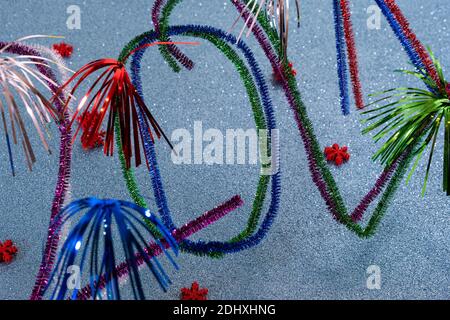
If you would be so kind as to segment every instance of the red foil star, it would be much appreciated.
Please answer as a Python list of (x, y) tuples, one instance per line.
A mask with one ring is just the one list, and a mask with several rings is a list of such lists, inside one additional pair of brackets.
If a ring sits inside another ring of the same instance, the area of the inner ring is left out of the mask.
[(181, 300), (207, 300), (208, 289), (206, 288), (199, 289), (199, 284), (196, 282), (194, 282), (191, 287), (192, 288), (182, 288), (181, 291)]
[(73, 47), (66, 43), (62, 42), (58, 44), (53, 44), (53, 50), (54, 50), (59, 53), (62, 57), (67, 58), (68, 58), (72, 55), (73, 51)]
[[(291, 73), (294, 77), (297, 75), (297, 71), (293, 68), (293, 63), (291, 62), (290, 61), (288, 65)], [(281, 77), (279, 73), (275, 71), (274, 71), (273, 75), (276, 82), (280, 82), (281, 81)]]
[[(104, 146), (105, 131), (101, 130), (97, 131), (92, 128), (96, 121), (92, 121), (94, 117), (92, 112), (86, 111), (83, 120), (83, 116), (78, 116), (77, 120), (80, 124), (82, 130), (88, 134), (82, 136), (81, 141), (84, 149), (92, 149)], [(91, 139), (91, 135), (95, 136)], [(97, 116), (98, 118), (98, 113)]]
[(343, 146), (341, 149), (338, 144), (334, 144), (330, 147), (326, 147), (324, 151), (327, 160), (331, 162), (333, 162), (338, 166), (342, 165), (343, 163), (348, 161), (350, 158), (350, 153), (349, 155), (347, 146)]
[(6, 240), (4, 243), (0, 242), (0, 263), (4, 262), (5, 263), (10, 263), (15, 255), (17, 254), (18, 250), (11, 240)]

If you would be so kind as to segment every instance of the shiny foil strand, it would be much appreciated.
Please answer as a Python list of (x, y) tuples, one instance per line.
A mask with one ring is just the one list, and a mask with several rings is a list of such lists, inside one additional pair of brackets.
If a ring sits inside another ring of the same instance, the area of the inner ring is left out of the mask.
[[(256, 208), (260, 207), (261, 206), (257, 203), (255, 204)], [(136, 87), (139, 88), (140, 88), (140, 84), (136, 83)], [(252, 91), (249, 91), (249, 96), (252, 96)], [(268, 92), (266, 87), (266, 96), (268, 96)], [(214, 43), (211, 39), (207, 39), (213, 42)], [(272, 116), (273, 118), (273, 114), (272, 112)], [(256, 209), (254, 212), (257, 211)], [(135, 68), (134, 66), (133, 70)], [(195, 36), (197, 36), (196, 34)], [(254, 90), (253, 92), (255, 92)], [(134, 65), (134, 62), (133, 63)], [(260, 78), (261, 80), (261, 77)], [(253, 217), (254, 219), (254, 216)]]
[[(399, 23), (396, 18), (387, 5), (385, 1), (381, 0), (375, 0), (378, 6), (387, 20), (392, 30), (403, 47), (412, 63), (416, 68), (419, 72), (423, 72), (424, 69), (426, 69), (426, 64), (421, 58), (419, 54), (411, 43), (407, 37), (403, 32), (402, 27)], [(436, 92), (431, 86), (427, 85), (427, 88), (432, 92)]]

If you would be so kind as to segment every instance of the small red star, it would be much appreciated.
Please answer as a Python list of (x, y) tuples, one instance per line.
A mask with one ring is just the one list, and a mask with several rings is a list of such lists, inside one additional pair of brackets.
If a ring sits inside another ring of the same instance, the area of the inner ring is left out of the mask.
[(326, 147), (324, 151), (327, 160), (333, 162), (338, 166), (342, 165), (344, 163), (342, 162), (347, 162), (350, 158), (350, 153), (349, 155), (347, 146), (343, 146), (341, 149), (338, 144), (333, 144), (332, 147)]
[(63, 57), (65, 58), (69, 58), (72, 55), (73, 51), (73, 47), (66, 43), (62, 42), (58, 44), (53, 44), (53, 49)]
[(18, 250), (11, 240), (6, 240), (4, 243), (0, 242), (0, 262), (10, 263), (15, 255), (17, 254)]
[(192, 288), (182, 288), (181, 291), (181, 300), (207, 300), (208, 289), (206, 288), (199, 289), (199, 284), (196, 282), (194, 282), (191, 287)]
[[(291, 73), (294, 77), (297, 75), (297, 71), (293, 68), (293, 63), (291, 62), (290, 61), (288, 65)], [(281, 77), (279, 73), (275, 71), (274, 71), (273, 75), (276, 82), (280, 82), (281, 81)]]

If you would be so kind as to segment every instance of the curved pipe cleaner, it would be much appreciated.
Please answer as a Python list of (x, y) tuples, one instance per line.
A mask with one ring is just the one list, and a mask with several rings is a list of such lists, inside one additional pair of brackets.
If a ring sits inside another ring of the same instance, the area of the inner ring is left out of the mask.
[[(280, 173), (278, 172), (271, 176), (272, 182), (271, 200), (268, 211), (259, 228), (254, 234), (234, 242), (221, 242), (217, 241), (205, 242), (193, 242), (187, 239), (183, 242), (181, 247), (189, 252), (200, 254), (221, 253), (228, 253), (240, 251), (254, 246), (261, 242), (269, 230), (278, 212), (280, 192)], [(270, 98), (264, 78), (250, 49), (246, 46), (244, 42), (240, 41), (237, 44), (237, 48), (241, 50), (246, 58), (257, 83), (259, 91), (262, 97), (265, 112), (267, 116), (267, 126), (269, 133), (276, 127), (274, 115)], [(167, 226), (173, 229), (175, 228), (170, 213), (156, 162), (156, 157), (152, 151), (152, 141), (147, 139), (148, 142), (145, 147), (147, 159), (150, 163), (152, 182), (154, 186), (155, 197), (163, 219)], [(170, 27), (168, 31), (169, 36), (186, 34), (188, 36), (203, 37), (206, 39), (213, 37), (223, 40), (231, 44), (236, 44), (236, 38), (218, 29), (206, 26), (200, 26), (189, 25), (185, 26)], [(156, 32), (150, 32), (137, 37), (136, 39), (143, 38), (139, 43), (135, 44), (136, 48), (142, 46), (155, 40)], [(137, 59), (133, 61), (133, 73), (140, 69), (139, 62), (142, 57), (143, 50), (137, 50), (136, 55)], [(133, 81), (138, 80), (135, 85), (139, 93), (141, 93), (140, 79), (133, 75)], [(143, 127), (142, 131), (147, 133), (147, 129)], [(275, 159), (277, 164), (279, 159)], [(142, 122), (141, 125), (146, 126)]]

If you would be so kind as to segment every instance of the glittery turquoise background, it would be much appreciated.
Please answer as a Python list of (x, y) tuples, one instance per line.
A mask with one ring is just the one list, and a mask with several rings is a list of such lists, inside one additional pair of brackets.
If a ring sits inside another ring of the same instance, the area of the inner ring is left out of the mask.
[[(180, 289), (196, 281), (210, 290), (209, 299), (450, 299), (450, 200), (441, 192), (442, 138), (438, 143), (426, 196), (420, 197), (424, 161), (409, 185), (402, 184), (376, 235), (369, 240), (361, 240), (333, 220), (310, 177), (303, 145), (282, 91), (271, 84), (271, 67), (253, 38), (247, 40), (254, 50), (270, 85), (281, 139), (282, 193), (279, 214), (270, 233), (261, 245), (218, 261), (182, 254), (178, 260), (181, 271), (168, 270), (174, 285), (164, 294), (153, 280), (145, 279), (148, 299), (178, 299)], [(336, 143), (348, 145), (352, 156), (349, 163), (333, 171), (348, 206), (353, 208), (371, 187), (382, 168), (370, 160), (377, 147), (369, 137), (361, 135), (360, 115), (353, 108), (351, 116), (342, 117), (339, 106), (332, 4), (330, 0), (303, 0), (302, 5), (302, 27), (291, 30), (289, 56), (298, 72), (298, 84), (322, 147)], [(147, 50), (142, 69), (146, 101), (168, 133), (178, 128), (186, 128), (192, 132), (194, 121), (202, 121), (204, 128), (254, 128), (250, 106), (239, 76), (228, 61), (211, 44), (203, 43), (200, 47), (182, 48), (197, 64), (192, 72), (172, 73), (155, 48)], [(135, 36), (151, 28), (150, 12), (153, 0), (101, 1), (1, 0), (1, 41), (11, 41), (28, 34), (60, 34), (76, 48), (68, 64), (74, 70), (93, 59), (118, 56), (123, 46)], [(21, 165), (15, 178), (10, 175), (5, 143), (1, 139), (0, 170), (0, 240), (13, 239), (21, 251), (11, 265), (0, 265), (0, 299), (25, 299), (29, 296), (42, 254), (57, 171), (58, 137), (53, 129), (53, 156), (48, 156), (33, 138), (39, 161), (31, 174)], [(175, 221), (179, 225), (191, 220), (235, 194), (240, 194), (246, 205), (196, 235), (191, 239), (226, 240), (243, 229), (251, 208), (259, 172), (257, 165), (173, 165), (166, 145), (159, 143), (157, 147), (161, 172)], [(419, 86), (412, 78), (392, 73), (394, 69), (409, 67), (408, 58), (383, 17), (380, 30), (368, 30), (366, 8), (374, 1), (352, 1), (353, 20), (360, 61), (364, 94), (399, 86)], [(72, 200), (87, 196), (129, 199), (121, 174), (118, 158), (105, 158), (101, 151), (84, 152), (78, 142), (74, 148), (71, 190)], [(399, 0), (398, 3), (422, 42), (431, 46), (447, 71), (450, 64), (449, 0)], [(227, 30), (236, 15), (234, 7), (226, 0), (185, 0), (173, 13), (171, 24), (198, 23), (212, 25)], [(366, 270), (371, 264), (381, 267), (382, 285), (380, 291), (366, 288)], [(66, 26), (68, 5), (78, 5), (81, 9), (81, 30), (68, 30)], [(136, 174), (145, 196), (150, 202), (153, 197), (147, 172), (141, 167)], [(42, 44), (52, 44), (47, 40), (37, 40)]]

